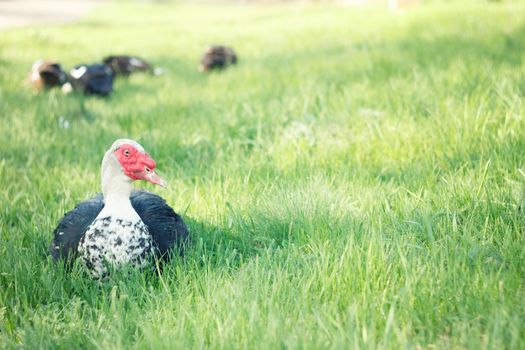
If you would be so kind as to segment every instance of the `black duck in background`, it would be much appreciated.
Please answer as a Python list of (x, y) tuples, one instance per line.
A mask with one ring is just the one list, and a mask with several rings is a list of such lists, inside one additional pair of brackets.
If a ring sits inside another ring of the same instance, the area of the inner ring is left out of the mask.
[(70, 72), (68, 76), (68, 82), (70, 83), (63, 86), (63, 90), (66, 94), (72, 90), (81, 92), (87, 95), (94, 95), (107, 96), (113, 91), (113, 79), (114, 75), (112, 70), (103, 64), (94, 64), (90, 65), (82, 64), (74, 67)]

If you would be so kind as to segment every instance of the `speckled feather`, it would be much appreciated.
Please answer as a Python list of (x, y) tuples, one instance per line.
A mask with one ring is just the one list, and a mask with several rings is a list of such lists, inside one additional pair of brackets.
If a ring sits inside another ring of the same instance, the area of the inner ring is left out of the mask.
[(94, 277), (98, 278), (107, 276), (108, 273), (107, 264), (117, 266), (128, 264), (135, 267), (144, 268), (152, 265), (150, 257), (153, 251), (152, 237), (143, 221), (139, 219), (135, 222), (129, 221), (107, 216), (108, 217), (97, 218), (88, 228), (86, 232), (79, 241), (78, 251), (82, 261)]
[[(161, 197), (146, 191), (132, 191), (130, 198), (133, 207), (147, 228), (152, 240), (154, 256), (163, 260), (168, 260), (171, 249), (181, 255), (184, 243), (188, 237), (188, 230), (182, 219)], [(53, 232), (54, 238), (50, 247), (50, 252), (55, 260), (64, 259), (70, 262), (79, 256), (78, 251), (80, 241), (84, 236), (88, 228), (93, 222), (104, 206), (103, 196), (100, 194), (79, 204), (65, 215)]]

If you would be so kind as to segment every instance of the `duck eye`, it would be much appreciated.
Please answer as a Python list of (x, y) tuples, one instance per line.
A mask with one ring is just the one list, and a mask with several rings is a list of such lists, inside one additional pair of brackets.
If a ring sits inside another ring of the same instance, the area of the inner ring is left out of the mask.
[(146, 167), (145, 169), (147, 173), (150, 173), (151, 172), (150, 168)]
[(126, 157), (129, 157), (130, 153), (131, 152), (127, 149), (126, 148), (123, 152)]

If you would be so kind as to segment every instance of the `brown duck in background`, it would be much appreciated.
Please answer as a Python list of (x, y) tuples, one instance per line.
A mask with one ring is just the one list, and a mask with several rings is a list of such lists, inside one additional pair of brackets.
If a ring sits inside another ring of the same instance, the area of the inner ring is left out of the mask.
[(103, 63), (112, 70), (115, 76), (121, 75), (122, 76), (128, 76), (133, 73), (138, 72), (149, 72), (154, 73), (152, 65), (144, 60), (135, 56), (121, 55), (114, 55), (112, 56), (108, 56), (103, 59)]
[(54, 87), (61, 86), (67, 81), (67, 76), (65, 72), (59, 63), (53, 61), (39, 60), (33, 64), (29, 80), (34, 89), (40, 90)]
[(229, 66), (237, 63), (238, 59), (236, 54), (232, 48), (224, 46), (218, 45), (212, 45), (207, 48), (202, 56), (201, 61), (199, 68), (200, 71), (208, 71), (216, 69), (223, 69)]

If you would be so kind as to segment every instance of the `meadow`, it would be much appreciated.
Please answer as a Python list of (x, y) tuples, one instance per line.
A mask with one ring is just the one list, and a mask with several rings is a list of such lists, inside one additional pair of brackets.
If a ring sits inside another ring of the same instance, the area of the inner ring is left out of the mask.
[[(77, 23), (5, 30), (0, 37), (0, 348), (173, 349), (201, 348), (208, 349), (525, 349), (525, 4), (517, 2), (432, 3), (400, 12), (377, 7), (356, 8), (332, 4), (230, 5), (116, 2), (102, 5)], [(117, 137), (136, 138), (156, 160), (159, 173), (171, 183), (165, 190), (139, 182), (135, 185), (162, 195), (185, 219), (193, 236), (184, 257), (174, 259), (159, 277), (132, 271), (97, 283), (77, 265), (71, 272), (52, 262), (47, 252), (54, 226), (66, 211), (100, 191), (99, 174), (103, 153)], [(165, 69), (161, 77), (140, 74), (116, 81), (114, 94), (107, 98), (64, 95), (58, 90), (35, 94), (24, 82), (33, 61), (39, 58), (55, 58), (67, 68), (79, 63), (91, 63), (113, 53), (134, 53)], [(203, 74), (197, 71), (199, 57), (206, 44), (231, 44), (240, 55), (239, 65), (221, 73)]]

